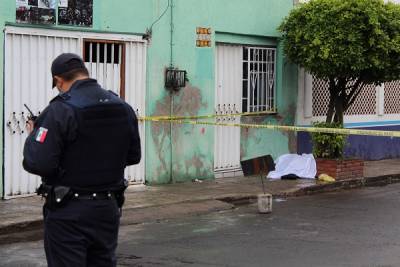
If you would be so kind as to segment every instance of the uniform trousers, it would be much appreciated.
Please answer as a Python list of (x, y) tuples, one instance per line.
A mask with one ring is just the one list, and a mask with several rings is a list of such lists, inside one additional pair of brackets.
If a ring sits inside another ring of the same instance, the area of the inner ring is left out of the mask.
[(118, 239), (118, 234), (120, 219), (120, 212), (115, 199), (91, 200), (72, 199), (62, 207), (50, 210), (44, 206), (44, 243), (46, 256), (49, 267), (56, 267), (71, 266), (78, 267), (82, 266), (111, 267), (116, 266), (116, 251)]

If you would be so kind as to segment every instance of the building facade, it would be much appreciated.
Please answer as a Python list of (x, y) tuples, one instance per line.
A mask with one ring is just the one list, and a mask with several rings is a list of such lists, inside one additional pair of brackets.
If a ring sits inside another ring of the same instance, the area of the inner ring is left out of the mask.
[[(3, 128), (0, 144), (4, 152), (0, 157), (2, 164), (1, 178), (2, 197), (7, 198), (32, 194), (40, 181), (22, 170), (21, 164), (23, 143), (26, 136), (24, 124), (28, 114), (23, 104), (27, 104), (35, 113), (40, 113), (55, 93), (51, 88), (50, 63), (60, 52), (74, 52), (82, 55), (90, 72), (105, 88), (114, 90), (133, 106), (139, 116), (190, 116), (265, 111), (270, 111), (274, 114), (259, 116), (230, 116), (218, 118), (218, 122), (271, 123), (294, 125), (297, 97), (297, 68), (286, 61), (280, 45), (277, 27), (293, 6), (293, 0), (253, 0), (249, 2), (237, 0), (121, 0), (115, 1), (89, 0), (50, 1), (1, 0), (0, 5), (0, 25), (4, 33), (0, 35), (0, 102), (3, 106), (1, 120)], [(294, 134), (285, 132), (203, 125), (143, 121), (140, 125), (143, 151), (143, 160), (141, 164), (127, 170), (126, 177), (133, 183), (159, 184), (229, 176), (240, 174), (240, 160), (268, 154), (276, 156), (296, 150), (296, 139)], [(187, 82), (180, 90), (165, 90), (166, 69), (186, 71)]]
[[(350, 128), (372, 130), (400, 131), (400, 97), (398, 93), (400, 89), (400, 81), (392, 81), (379, 86), (369, 85), (364, 88), (353, 104), (345, 114), (344, 119), (344, 128)], [(311, 126), (313, 122), (321, 121), (325, 121), (328, 108), (329, 98), (329, 92), (327, 82), (317, 79), (311, 75), (301, 71), (299, 73), (299, 87), (296, 123), (300, 126)], [(347, 142), (345, 149), (345, 156), (352, 157), (361, 158), (365, 160), (379, 160), (400, 157), (400, 139), (388, 137), (370, 136), (349, 136)], [(298, 153), (311, 153), (312, 149), (311, 136), (307, 133), (302, 132), (297, 134), (298, 148)]]

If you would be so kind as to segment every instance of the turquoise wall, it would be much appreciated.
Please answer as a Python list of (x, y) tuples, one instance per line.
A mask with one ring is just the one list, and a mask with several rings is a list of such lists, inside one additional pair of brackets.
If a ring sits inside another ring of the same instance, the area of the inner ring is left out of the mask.
[[(209, 0), (205, 1), (185, 0), (175, 0), (173, 10), (174, 31), (173, 38), (173, 60), (174, 66), (188, 71), (190, 81), (188, 86), (178, 93), (173, 95), (173, 115), (186, 115), (213, 114), (214, 110), (215, 80), (215, 45), (211, 48), (199, 48), (195, 46), (196, 34), (195, 29), (199, 26), (212, 28), (214, 40), (227, 43), (265, 45), (276, 44), (278, 35), (276, 29), (282, 19), (292, 7), (292, 1), (252, 1), (250, 6), (249, 1), (233, 0)], [(154, 165), (147, 169), (147, 180), (153, 183), (175, 182), (184, 181), (196, 178), (201, 179), (210, 179), (214, 177), (213, 169), (214, 149), (214, 127), (209, 127), (186, 125), (174, 125), (172, 129), (172, 154), (169, 148), (169, 125), (153, 124), (151, 133), (152, 139), (148, 138), (147, 148), (148, 158), (147, 163)], [(276, 156), (289, 151), (289, 142), (293, 138), (284, 133), (267, 133), (260, 131), (246, 135), (242, 133), (242, 157), (248, 158), (258, 154), (270, 153)], [(280, 59), (281, 63), (278, 69), (278, 108), (285, 113), (284, 118), (277, 116), (273, 118), (280, 123), (288, 122), (293, 124), (294, 112), (293, 106), (289, 113), (288, 104), (294, 105), (296, 97), (291, 90), (296, 89), (297, 78), (295, 69), (289, 67), (281, 54)], [(149, 86), (149, 95), (153, 95), (158, 99), (155, 105), (152, 101), (148, 103), (150, 115), (167, 115), (170, 107), (170, 96), (162, 89), (162, 85)], [(169, 47), (165, 46), (165, 41), (157, 42), (155, 31), (149, 60), (150, 64), (158, 64), (160, 60), (154, 60), (155, 53), (168, 54)], [(159, 25), (163, 32), (167, 30), (170, 17), (165, 19), (165, 25)], [(167, 159), (174, 159), (171, 169)], [(163, 97), (159, 98), (161, 89)], [(157, 164), (157, 156), (161, 163)], [(161, 76), (159, 71), (155, 76)], [(271, 143), (276, 144), (272, 148)], [(172, 169), (172, 175), (168, 170)]]
[[(283, 18), (293, 6), (293, 0), (254, 0), (250, 1), (236, 0), (173, 0), (173, 25), (172, 62), (174, 66), (187, 71), (189, 80), (187, 87), (172, 96), (164, 89), (164, 71), (171, 63), (170, 34), (171, 13), (170, 9), (154, 26), (148, 48), (147, 62), (147, 115), (169, 115), (172, 109), (174, 115), (187, 115), (210, 114), (214, 113), (214, 95), (215, 73), (214, 69), (215, 53), (215, 44), (210, 48), (196, 48), (196, 27), (211, 27), (213, 31), (212, 39), (220, 42), (265, 45), (277, 42), (278, 33), (276, 29)], [(191, 180), (195, 178), (204, 179), (213, 179), (214, 127), (207, 127), (184, 125), (170, 125), (166, 123), (148, 123), (146, 130), (146, 181), (153, 184)], [(94, 23), (92, 28), (84, 30), (143, 34), (167, 7), (168, 0), (120, 0), (114, 1), (94, 0)], [(281, 123), (293, 123), (296, 84), (297, 80), (296, 68), (288, 64), (280, 53), (278, 71), (278, 115), (271, 118), (261, 118), (262, 121), (271, 120)], [(242, 154), (244, 158), (267, 152), (276, 156), (289, 150), (290, 137), (286, 133), (242, 130)], [(15, 0), (0, 0), (0, 25), (4, 26), (6, 22), (15, 22)], [(74, 27), (53, 26), (50, 28), (71, 29), (82, 29)], [(3, 80), (3, 65), (0, 64), (0, 80)], [(3, 34), (0, 41), (3, 48)], [(0, 53), (1, 61), (4, 56)], [(3, 92), (2, 83), (0, 88)]]

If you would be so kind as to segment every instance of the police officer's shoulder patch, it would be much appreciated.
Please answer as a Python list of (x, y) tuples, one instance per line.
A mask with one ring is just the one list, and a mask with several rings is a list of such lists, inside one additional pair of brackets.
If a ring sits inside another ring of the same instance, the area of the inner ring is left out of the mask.
[(35, 140), (40, 143), (44, 143), (47, 136), (48, 130), (49, 129), (43, 128), (45, 127), (40, 127), (36, 135)]

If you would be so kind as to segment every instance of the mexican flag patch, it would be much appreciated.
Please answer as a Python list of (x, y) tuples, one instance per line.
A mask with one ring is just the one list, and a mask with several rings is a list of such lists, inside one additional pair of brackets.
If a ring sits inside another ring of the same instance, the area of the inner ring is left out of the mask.
[(37, 142), (44, 143), (45, 140), (47, 135), (48, 129), (41, 127), (40, 127), (35, 139)]

